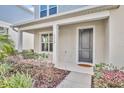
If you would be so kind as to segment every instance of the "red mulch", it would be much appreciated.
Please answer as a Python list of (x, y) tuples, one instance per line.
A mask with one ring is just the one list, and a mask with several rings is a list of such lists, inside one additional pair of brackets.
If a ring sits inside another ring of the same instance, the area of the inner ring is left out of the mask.
[(28, 72), (31, 76), (33, 80), (33, 84), (32, 87), (37, 88), (54, 88), (70, 73), (70, 71), (60, 69), (53, 67), (55, 66), (51, 63), (44, 62), (40, 62), (36, 60), (28, 59), (29, 60), (22, 59), (18, 60), (18, 58), (16, 62), (14, 62), (14, 64), (13, 69), (9, 72), (12, 73), (16, 73), (17, 71), (21, 72), (26, 73)]
[(38, 72), (34, 77), (34, 81), (35, 79), (33, 86), (33, 87), (40, 88), (53, 88), (57, 86), (69, 73), (69, 71), (67, 71), (59, 69), (52, 67), (53, 68), (48, 68), (43, 71), (42, 70), (39, 74)]

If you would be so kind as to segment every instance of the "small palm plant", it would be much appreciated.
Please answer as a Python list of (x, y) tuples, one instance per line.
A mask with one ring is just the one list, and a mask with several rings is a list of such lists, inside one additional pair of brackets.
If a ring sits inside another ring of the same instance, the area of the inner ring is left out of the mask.
[(14, 44), (12, 40), (10, 39), (8, 35), (1, 35), (0, 33), (0, 60), (1, 60), (7, 56), (8, 55), (14, 52)]

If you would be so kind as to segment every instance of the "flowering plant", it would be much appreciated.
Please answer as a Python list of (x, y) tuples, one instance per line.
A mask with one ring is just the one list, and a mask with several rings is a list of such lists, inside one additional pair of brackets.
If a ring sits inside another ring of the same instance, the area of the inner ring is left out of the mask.
[(100, 64), (98, 67), (98, 64), (95, 68), (95, 73), (93, 81), (94, 83), (94, 87), (100, 87), (104, 88), (109, 87), (109, 88), (118, 87), (124, 87), (124, 72), (111, 64), (110, 65), (104, 64)]

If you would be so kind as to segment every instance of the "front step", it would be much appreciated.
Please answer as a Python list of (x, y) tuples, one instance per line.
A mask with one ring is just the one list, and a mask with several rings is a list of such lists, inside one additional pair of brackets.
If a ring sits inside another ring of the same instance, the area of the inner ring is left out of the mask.
[(76, 72), (84, 73), (92, 75), (94, 74), (93, 69), (93, 67), (92, 66), (88, 67), (87, 67), (83, 65), (79, 66), (81, 65), (75, 64), (57, 64), (54, 66), (60, 69), (63, 69)]

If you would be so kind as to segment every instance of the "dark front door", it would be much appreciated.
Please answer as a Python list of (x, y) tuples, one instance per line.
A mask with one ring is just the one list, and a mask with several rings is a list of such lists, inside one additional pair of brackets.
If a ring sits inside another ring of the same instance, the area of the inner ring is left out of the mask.
[(89, 28), (87, 29), (79, 29), (79, 46), (78, 50), (79, 48), (78, 53), (78, 60), (81, 64), (83, 62), (92, 63), (92, 56), (93, 52), (92, 54), (93, 50), (93, 28)]

